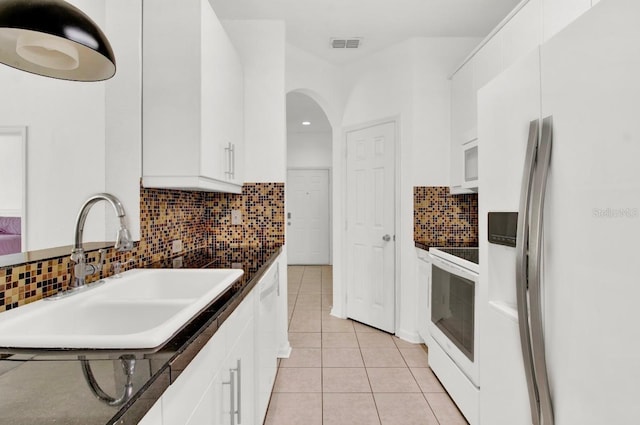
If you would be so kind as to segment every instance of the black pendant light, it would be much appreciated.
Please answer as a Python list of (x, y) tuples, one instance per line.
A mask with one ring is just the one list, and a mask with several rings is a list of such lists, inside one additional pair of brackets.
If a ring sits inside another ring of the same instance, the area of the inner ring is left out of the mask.
[(36, 74), (65, 80), (84, 81), (100, 81), (112, 78), (116, 69), (114, 53), (106, 37), (97, 25), (85, 14), (77, 8), (62, 0), (0, 0), (0, 62), (12, 67)]

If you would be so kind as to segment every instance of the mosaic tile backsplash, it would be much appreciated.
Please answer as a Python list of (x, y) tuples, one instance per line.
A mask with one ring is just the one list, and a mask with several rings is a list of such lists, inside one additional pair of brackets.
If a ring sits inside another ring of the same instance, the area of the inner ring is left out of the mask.
[[(88, 276), (86, 281), (91, 282), (114, 274), (112, 265), (117, 262), (122, 264), (122, 270), (144, 267), (176, 255), (171, 252), (172, 241), (180, 238), (183, 242), (183, 253), (204, 247), (279, 246), (284, 244), (284, 183), (244, 183), (241, 194), (213, 193), (141, 188), (140, 203), (141, 239), (131, 252), (120, 253), (108, 248), (101, 275)], [(8, 310), (51, 295), (67, 287), (70, 277), (70, 264), (69, 255), (15, 266), (0, 268), (0, 311)], [(243, 224), (231, 225), (231, 212), (235, 209), (241, 210)], [(88, 252), (88, 262), (98, 262), (98, 251)]]
[(478, 246), (478, 194), (451, 195), (448, 187), (414, 187), (414, 240), (428, 247), (457, 247)]

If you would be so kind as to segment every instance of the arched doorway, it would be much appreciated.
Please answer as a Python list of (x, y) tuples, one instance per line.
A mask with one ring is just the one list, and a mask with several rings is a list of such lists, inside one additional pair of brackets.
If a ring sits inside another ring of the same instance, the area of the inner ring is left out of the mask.
[(332, 127), (324, 111), (316, 101), (306, 94), (294, 91), (287, 94), (287, 172), (286, 191), (288, 264), (332, 264), (331, 235), (331, 178), (332, 156)]

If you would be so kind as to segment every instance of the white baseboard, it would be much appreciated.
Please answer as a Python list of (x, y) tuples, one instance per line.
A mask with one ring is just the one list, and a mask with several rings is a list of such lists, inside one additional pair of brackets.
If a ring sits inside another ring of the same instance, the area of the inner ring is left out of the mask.
[(291, 353), (292, 349), (288, 340), (287, 339), (286, 344), (281, 345), (280, 349), (279, 347), (277, 358), (289, 358)]
[(345, 312), (340, 311), (336, 311), (338, 310), (334, 307), (333, 307), (330, 313), (331, 316), (336, 317), (342, 319), (347, 319), (346, 314), (342, 314)]
[(396, 332), (396, 336), (405, 341), (413, 343), (423, 343), (423, 341), (419, 334), (416, 332), (411, 332), (401, 329), (400, 329)]

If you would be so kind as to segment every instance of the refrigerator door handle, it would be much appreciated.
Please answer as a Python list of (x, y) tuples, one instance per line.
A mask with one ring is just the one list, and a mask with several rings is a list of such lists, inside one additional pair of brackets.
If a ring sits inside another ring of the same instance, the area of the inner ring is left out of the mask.
[(532, 425), (540, 425), (538, 394), (534, 373), (534, 366), (529, 323), (529, 308), (527, 292), (528, 288), (527, 269), (527, 252), (529, 245), (529, 218), (532, 187), (536, 162), (539, 128), (539, 119), (530, 122), (528, 140), (527, 144), (522, 182), (517, 226), (516, 249), (516, 291), (519, 329), (520, 340), (530, 405)]
[(541, 283), (542, 237), (543, 227), (543, 215), (546, 187), (551, 155), (553, 120), (551, 116), (543, 118), (541, 137), (537, 155), (537, 161), (532, 190), (531, 203), (529, 261), (528, 265), (529, 277), (529, 287), (530, 321), (534, 370), (539, 398), (541, 420), (544, 425), (554, 425), (554, 419), (548, 379), (544, 340)]

